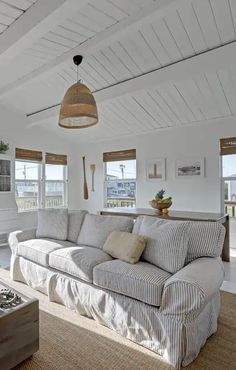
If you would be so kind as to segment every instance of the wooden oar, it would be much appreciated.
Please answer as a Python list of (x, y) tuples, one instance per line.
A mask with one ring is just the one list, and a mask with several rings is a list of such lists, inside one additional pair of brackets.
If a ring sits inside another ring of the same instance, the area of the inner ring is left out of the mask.
[(84, 199), (87, 200), (88, 198), (88, 188), (86, 179), (86, 175), (85, 162), (85, 157), (83, 157), (83, 170), (84, 178), (83, 191)]
[(91, 164), (90, 167), (90, 168), (92, 175), (92, 187), (91, 191), (94, 192), (95, 191), (94, 188), (94, 180), (95, 168), (96, 168), (95, 164)]

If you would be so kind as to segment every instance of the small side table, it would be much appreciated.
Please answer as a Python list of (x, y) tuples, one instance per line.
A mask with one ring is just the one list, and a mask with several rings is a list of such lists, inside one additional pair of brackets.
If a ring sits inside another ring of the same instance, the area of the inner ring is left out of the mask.
[(5, 288), (9, 289), (21, 297), (21, 303), (13, 307), (5, 309), (0, 309), (0, 369), (9, 370), (11, 369), (35, 353), (39, 348), (39, 303), (37, 299), (29, 298), (13, 289), (0, 280), (0, 289)]

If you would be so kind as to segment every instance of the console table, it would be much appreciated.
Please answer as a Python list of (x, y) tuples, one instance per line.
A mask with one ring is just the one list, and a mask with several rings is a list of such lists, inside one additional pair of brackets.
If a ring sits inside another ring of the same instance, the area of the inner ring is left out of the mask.
[(170, 210), (169, 213), (164, 215), (153, 209), (139, 208), (115, 208), (106, 208), (99, 212), (102, 215), (113, 215), (126, 216), (134, 218), (134, 219), (141, 215), (153, 216), (165, 219), (182, 220), (198, 221), (215, 222), (219, 222), (223, 224), (226, 230), (225, 240), (222, 252), (222, 260), (229, 262), (230, 260), (229, 235), (229, 215), (225, 213), (212, 213), (198, 212), (178, 211), (174, 211)]

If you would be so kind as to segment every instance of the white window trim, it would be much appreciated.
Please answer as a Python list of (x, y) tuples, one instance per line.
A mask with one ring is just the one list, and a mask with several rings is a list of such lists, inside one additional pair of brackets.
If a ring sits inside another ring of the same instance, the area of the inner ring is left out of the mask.
[(104, 162), (103, 171), (103, 180), (104, 188), (103, 190), (104, 192), (103, 196), (104, 208), (108, 208), (107, 205), (107, 184), (108, 182), (112, 182), (116, 183), (118, 181), (124, 181), (126, 182), (135, 181), (136, 185), (136, 189), (135, 204), (137, 204), (137, 159), (135, 159), (136, 163), (136, 178), (123, 179), (109, 180), (106, 179), (107, 166), (107, 162)]
[(24, 180), (15, 178), (15, 169), (14, 172), (14, 183), (15, 185), (17, 181), (33, 182), (37, 182), (38, 184), (38, 207), (36, 208), (20, 210), (18, 208), (18, 213), (25, 212), (33, 212), (38, 210), (39, 209), (46, 209), (46, 182), (60, 182), (64, 183), (64, 195), (63, 193), (64, 201), (64, 205), (57, 208), (68, 208), (68, 167), (66, 164), (63, 168), (63, 180), (46, 180), (46, 165), (45, 161), (41, 162), (32, 161), (26, 160), (15, 159), (14, 164), (15, 166), (15, 162), (35, 163), (39, 164), (38, 169), (38, 179), (29, 179)]

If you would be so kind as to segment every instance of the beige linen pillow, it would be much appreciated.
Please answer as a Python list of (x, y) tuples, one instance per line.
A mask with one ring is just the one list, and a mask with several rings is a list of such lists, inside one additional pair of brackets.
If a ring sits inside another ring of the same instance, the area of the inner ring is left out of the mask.
[(103, 250), (114, 258), (116, 258), (127, 262), (133, 264), (137, 263), (139, 259), (142, 254), (146, 244), (146, 241), (144, 237), (140, 235), (137, 235), (126, 232), (117, 231), (113, 231), (108, 237), (103, 247)]

